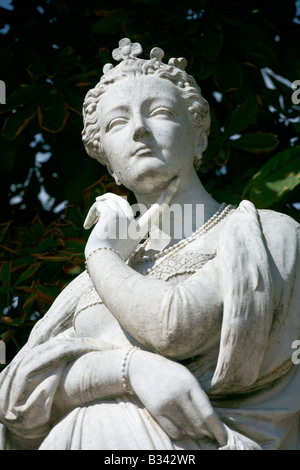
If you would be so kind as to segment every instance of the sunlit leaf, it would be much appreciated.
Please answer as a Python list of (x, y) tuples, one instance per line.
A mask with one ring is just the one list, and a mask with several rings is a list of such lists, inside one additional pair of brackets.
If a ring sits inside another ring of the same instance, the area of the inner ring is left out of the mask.
[(244, 197), (249, 199), (258, 207), (268, 207), (277, 202), (290, 191), (300, 184), (300, 146), (297, 146), (278, 153), (263, 166), (252, 178), (246, 188), (244, 193)]
[(70, 258), (69, 257), (68, 255), (56, 255), (50, 256), (52, 255), (35, 254), (34, 257), (42, 261), (47, 261), (56, 263), (66, 261)]

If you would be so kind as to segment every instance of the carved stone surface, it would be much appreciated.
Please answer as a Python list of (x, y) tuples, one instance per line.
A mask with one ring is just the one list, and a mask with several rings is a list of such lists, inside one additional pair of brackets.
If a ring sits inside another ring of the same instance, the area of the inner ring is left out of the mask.
[(212, 199), (200, 182), (196, 172), (207, 144), (209, 129), (209, 108), (193, 78), (185, 72), (186, 62), (182, 57), (163, 64), (164, 52), (158, 48), (152, 49), (149, 60), (137, 58), (143, 51), (140, 45), (124, 38), (112, 54), (118, 65), (106, 64), (103, 76), (97, 86), (87, 94), (84, 104), (83, 142), (89, 155), (105, 165), (117, 181), (133, 191), (139, 204), (146, 209), (138, 219), (125, 199), (109, 194), (97, 198), (85, 221), (85, 228), (93, 227), (85, 249), (87, 269), (64, 289), (45, 316), (36, 324), (26, 345), (0, 375), (0, 441), (3, 449), (103, 449), (107, 450), (218, 449), (300, 449), (299, 421), (300, 399), (300, 366), (293, 358), (293, 348), (300, 336), (300, 280), (299, 225), (288, 216), (267, 210), (258, 210), (248, 201), (243, 201), (236, 210)]

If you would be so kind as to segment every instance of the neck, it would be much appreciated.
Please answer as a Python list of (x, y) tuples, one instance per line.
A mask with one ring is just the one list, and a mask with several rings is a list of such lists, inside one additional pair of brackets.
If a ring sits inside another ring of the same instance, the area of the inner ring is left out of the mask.
[[(194, 169), (190, 174), (182, 177), (180, 184), (167, 209), (163, 212), (158, 225), (151, 228), (150, 235), (152, 239), (158, 238), (158, 227), (169, 238), (164, 238), (164, 245), (171, 245), (189, 236), (196, 230), (209, 220), (218, 209), (220, 204), (213, 199), (207, 192), (200, 181)], [(136, 193), (135, 195), (139, 204), (146, 206), (148, 208), (155, 203), (165, 188), (161, 188), (157, 191), (154, 191), (149, 194), (142, 194)]]

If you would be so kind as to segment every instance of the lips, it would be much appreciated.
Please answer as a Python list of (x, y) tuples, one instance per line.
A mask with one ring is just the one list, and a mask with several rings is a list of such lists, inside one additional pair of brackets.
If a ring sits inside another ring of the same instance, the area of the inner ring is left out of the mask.
[(141, 146), (136, 149), (132, 155), (133, 156), (142, 156), (149, 155), (153, 153), (153, 150), (150, 148), (145, 146)]

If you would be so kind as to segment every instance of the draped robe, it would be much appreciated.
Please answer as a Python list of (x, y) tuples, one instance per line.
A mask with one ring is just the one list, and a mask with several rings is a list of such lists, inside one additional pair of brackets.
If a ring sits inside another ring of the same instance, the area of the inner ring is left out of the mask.
[[(292, 362), (293, 342), (300, 339), (300, 227), (294, 220), (285, 215), (266, 210), (257, 211), (250, 202), (244, 201), (222, 224), (216, 252), (194, 273), (185, 277), (185, 284), (192, 278), (199, 279), (199, 289), (192, 294), (201, 297), (201, 289), (205, 289), (205, 279), (216, 275), (222, 291), (222, 317), (218, 345), (214, 345), (201, 355), (191, 355), (181, 362), (193, 373), (208, 396), (221, 421), (227, 425), (228, 441), (224, 449), (300, 449), (299, 419), (300, 413), (300, 365)], [(197, 440), (187, 438), (176, 441), (169, 438), (135, 396), (125, 396), (90, 402), (60, 415), (56, 411), (55, 395), (67, 364), (88, 353), (126, 347), (128, 339), (121, 344), (113, 339), (115, 333), (95, 339), (78, 334), (74, 328), (74, 314), (85, 292), (94, 287), (86, 270), (65, 288), (42, 319), (35, 325), (26, 344), (0, 375), (0, 448), (10, 449), (220, 449), (217, 440), (205, 438)], [(180, 303), (184, 322), (186, 313)]]

